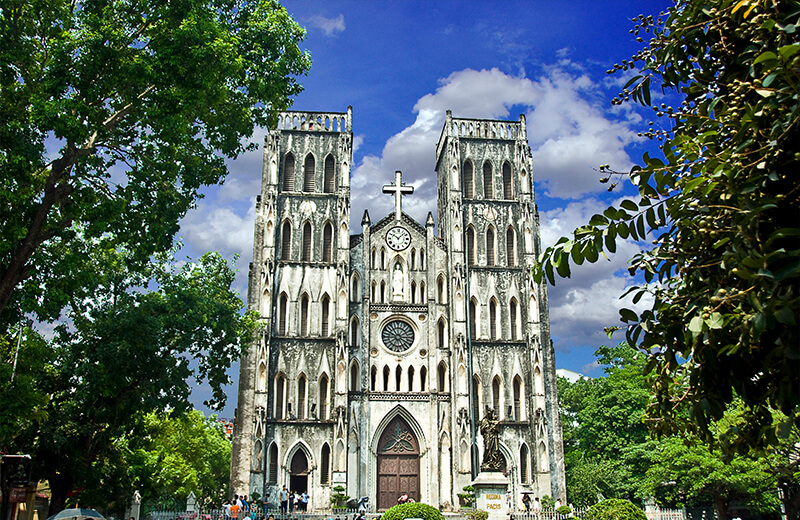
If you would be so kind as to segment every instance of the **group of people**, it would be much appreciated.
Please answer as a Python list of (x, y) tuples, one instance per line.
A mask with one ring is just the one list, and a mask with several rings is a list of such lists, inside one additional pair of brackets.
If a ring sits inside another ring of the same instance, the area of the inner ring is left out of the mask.
[[(523, 494), (522, 503), (524, 507), (526, 513), (530, 513), (537, 514), (542, 510), (541, 503), (539, 497), (535, 497), (532, 501), (530, 493)], [(557, 511), (562, 505), (561, 499), (557, 498), (553, 507)], [(507, 498), (509, 502), (509, 507), (511, 506), (510, 501), (510, 492), (507, 493)]]
[(307, 511), (309, 500), (309, 496), (307, 492), (300, 493), (296, 491), (288, 491), (285, 484), (279, 493), (280, 508), (283, 513), (290, 513), (294, 511), (303, 512)]
[(248, 517), (250, 514), (250, 505), (247, 499), (247, 495), (234, 495), (234, 499), (225, 501), (222, 506), (223, 512), (226, 519), (237, 519)]

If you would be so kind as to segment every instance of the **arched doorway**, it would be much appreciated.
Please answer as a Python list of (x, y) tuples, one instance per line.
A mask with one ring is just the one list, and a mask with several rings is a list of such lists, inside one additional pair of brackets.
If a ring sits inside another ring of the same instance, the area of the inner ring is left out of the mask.
[(380, 438), (378, 445), (377, 459), (378, 477), (377, 489), (379, 510), (385, 510), (397, 504), (397, 500), (404, 492), (415, 501), (420, 501), (420, 471), (419, 444), (409, 425), (403, 418), (398, 416), (389, 423)]
[(307, 457), (301, 449), (298, 449), (292, 457), (290, 465), (290, 490), (300, 493), (307, 492), (308, 490), (308, 470), (309, 466)]

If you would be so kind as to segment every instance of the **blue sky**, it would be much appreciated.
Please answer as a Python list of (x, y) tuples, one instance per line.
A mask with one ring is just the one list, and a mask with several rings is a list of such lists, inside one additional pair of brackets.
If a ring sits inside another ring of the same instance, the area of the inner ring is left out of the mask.
[[(392, 182), (394, 170), (402, 170), (404, 183), (415, 185), (415, 194), (404, 198), (403, 209), (423, 224), (429, 210), (436, 215), (434, 152), (447, 108), (457, 117), (516, 119), (526, 114), (529, 141), (533, 151), (536, 198), (541, 217), (543, 241), (547, 246), (633, 190), (622, 182), (612, 193), (599, 180), (598, 166), (607, 163), (619, 170), (629, 169), (653, 144), (635, 135), (647, 127), (651, 113), (628, 106), (612, 107), (610, 102), (631, 74), (606, 75), (606, 69), (637, 52), (642, 46), (629, 31), (637, 14), (654, 15), (672, 5), (668, 2), (540, 1), (307, 1), (293, 0), (282, 2), (294, 19), (308, 30), (302, 47), (310, 51), (313, 63), (309, 76), (300, 79), (306, 90), (295, 99), (294, 110), (341, 111), (353, 105), (354, 159), (351, 180), (351, 234), (359, 233), (364, 208), (369, 210), (373, 223), (393, 210), (393, 198), (381, 193), (381, 185)], [(549, 288), (551, 331), (556, 350), (556, 367), (599, 376), (593, 353), (598, 346), (609, 343), (602, 327), (618, 324), (618, 309), (626, 304), (618, 296), (634, 282), (626, 273), (627, 260), (640, 249), (636, 243), (625, 243), (611, 259), (578, 268), (569, 279)], [(206, 190), (206, 198), (183, 220), (181, 234), (186, 253), (194, 257), (215, 249), (228, 257), (239, 254), (237, 289), (245, 295), (247, 266), (251, 258), (255, 198), (260, 189), (261, 149), (229, 163), (231, 172), (224, 186)], [(233, 384), (223, 416), (232, 416), (237, 393)], [(261, 144), (265, 131), (259, 128), (252, 139)], [(195, 400), (201, 402), (206, 390), (197, 389)], [(230, 372), (238, 379), (238, 365)]]

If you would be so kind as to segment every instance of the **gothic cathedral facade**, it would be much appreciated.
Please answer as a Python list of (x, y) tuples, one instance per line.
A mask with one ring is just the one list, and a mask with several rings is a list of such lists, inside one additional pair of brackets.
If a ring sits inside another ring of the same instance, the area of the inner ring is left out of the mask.
[(446, 510), (459, 507), (459, 493), (478, 476), (483, 448), (478, 426), (488, 407), (499, 417), (503, 469), (517, 503), (525, 492), (565, 498), (563, 453), (545, 286), (534, 282), (530, 269), (540, 251), (538, 214), (534, 199), (531, 156), (524, 116), (517, 121), (458, 119), (448, 113), (436, 150), (438, 233), (431, 212), (423, 225), (402, 212), (402, 198), (414, 190), (402, 183), (400, 171), (383, 190), (395, 198), (395, 211), (373, 223), (365, 210), (359, 234), (350, 232), (350, 178), (353, 150), (351, 107), (344, 113), (285, 112), (264, 140), (261, 194), (257, 197), (253, 261), (250, 265), (248, 307), (261, 314), (262, 328), (241, 361), (232, 455), (231, 490), (235, 493), (266, 496), (275, 504), (281, 487), (310, 493), (311, 509), (328, 509), (333, 488), (340, 485), (350, 497), (368, 496), (378, 511), (392, 506), (401, 494)]

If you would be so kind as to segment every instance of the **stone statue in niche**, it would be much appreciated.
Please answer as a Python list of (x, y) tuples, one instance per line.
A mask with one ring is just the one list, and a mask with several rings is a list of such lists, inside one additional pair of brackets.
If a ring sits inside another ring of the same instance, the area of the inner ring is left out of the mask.
[(481, 422), (480, 431), (483, 437), (484, 448), (483, 459), (481, 465), (481, 470), (494, 471), (500, 471), (502, 468), (502, 459), (499, 447), (499, 422), (496, 418), (493, 408), (487, 408), (486, 414)]
[(404, 296), (404, 278), (402, 266), (398, 261), (394, 266), (392, 276), (392, 296), (393, 300), (403, 300)]

